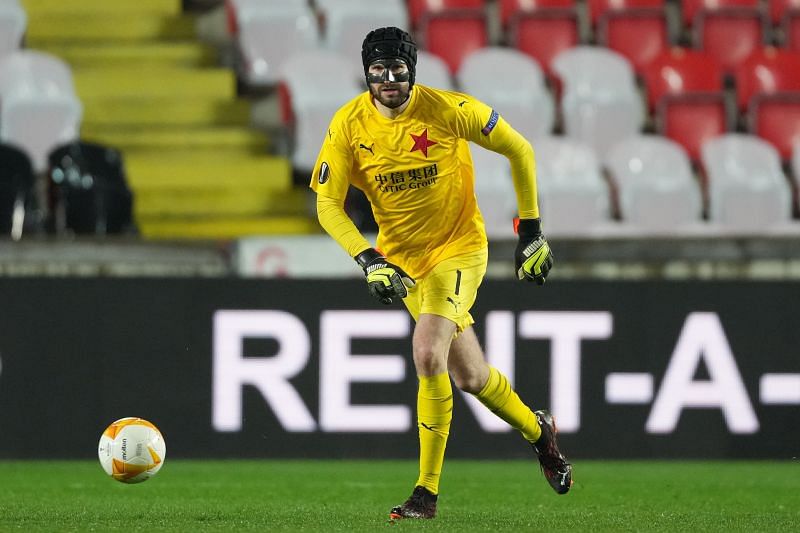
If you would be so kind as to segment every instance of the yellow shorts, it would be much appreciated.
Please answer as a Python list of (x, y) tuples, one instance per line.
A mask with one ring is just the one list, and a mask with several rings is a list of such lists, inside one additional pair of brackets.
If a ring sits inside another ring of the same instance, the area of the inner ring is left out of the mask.
[(423, 313), (438, 315), (453, 321), (460, 333), (475, 322), (469, 311), (476, 299), (478, 289), (486, 272), (488, 259), (488, 250), (484, 249), (447, 259), (438, 264), (422, 278), (416, 279), (416, 285), (410, 289), (407, 297), (403, 300), (408, 310), (415, 320)]

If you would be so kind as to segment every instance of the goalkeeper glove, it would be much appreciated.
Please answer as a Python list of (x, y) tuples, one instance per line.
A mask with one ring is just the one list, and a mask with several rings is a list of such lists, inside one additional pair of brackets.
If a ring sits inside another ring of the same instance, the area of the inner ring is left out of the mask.
[(385, 257), (372, 247), (358, 254), (355, 259), (364, 271), (371, 295), (384, 304), (391, 304), (395, 298), (405, 298), (408, 293), (407, 289), (415, 286), (415, 280), (399, 267), (387, 261)]
[(535, 281), (539, 285), (543, 285), (548, 274), (553, 264), (553, 255), (547, 242), (541, 231), (541, 224), (540, 219), (520, 219), (517, 226), (518, 242), (515, 252), (515, 266), (519, 280)]

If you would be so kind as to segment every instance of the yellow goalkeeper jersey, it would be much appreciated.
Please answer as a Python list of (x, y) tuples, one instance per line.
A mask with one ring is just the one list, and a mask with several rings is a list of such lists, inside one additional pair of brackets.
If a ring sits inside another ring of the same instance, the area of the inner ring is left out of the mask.
[(487, 247), (486, 233), (474, 191), (475, 178), (468, 140), (507, 156), (511, 161), (520, 213), (524, 218), (537, 216), (535, 181), (535, 165), (530, 144), (487, 105), (465, 94), (435, 89), (416, 84), (412, 89), (408, 107), (394, 119), (386, 118), (375, 108), (369, 91), (363, 93), (342, 107), (333, 117), (313, 172), (310, 187), (319, 194), (343, 203), (350, 184), (363, 191), (370, 202), (379, 231), (376, 246), (389, 260), (399, 265), (414, 277), (422, 276), (442, 260)]

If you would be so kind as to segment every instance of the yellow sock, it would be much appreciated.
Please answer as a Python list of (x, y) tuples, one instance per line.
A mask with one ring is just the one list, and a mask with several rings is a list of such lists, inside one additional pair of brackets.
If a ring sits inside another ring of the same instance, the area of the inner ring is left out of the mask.
[(452, 419), (453, 401), (452, 389), (449, 376), (447, 372), (433, 376), (419, 376), (419, 384), (417, 404), (417, 411), (420, 447), (420, 475), (416, 484), (424, 487), (434, 494), (438, 494), (439, 481), (443, 463), (446, 444)]
[(521, 433), (525, 439), (532, 443), (538, 440), (542, 433), (535, 415), (529, 407), (522, 402), (518, 395), (512, 388), (506, 377), (493, 367), (490, 367), (490, 373), (488, 381), (481, 391), (475, 395), (483, 404), (503, 420)]

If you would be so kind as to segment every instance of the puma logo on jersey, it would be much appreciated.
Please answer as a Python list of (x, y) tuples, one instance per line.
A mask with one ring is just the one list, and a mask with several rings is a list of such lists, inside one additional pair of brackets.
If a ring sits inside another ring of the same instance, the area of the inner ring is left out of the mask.
[(465, 100), (461, 101), (458, 105), (459, 107), (463, 107), (464, 104), (467, 103), (467, 100)]
[(460, 312), (459, 311), (460, 302), (456, 302), (455, 300), (450, 297), (447, 297), (446, 300), (447, 301), (452, 304), (454, 308), (456, 313)]
[(373, 144), (369, 146), (369, 147), (364, 144), (359, 144), (359, 148), (367, 151), (374, 155), (373, 146), (374, 148), (374, 142)]

